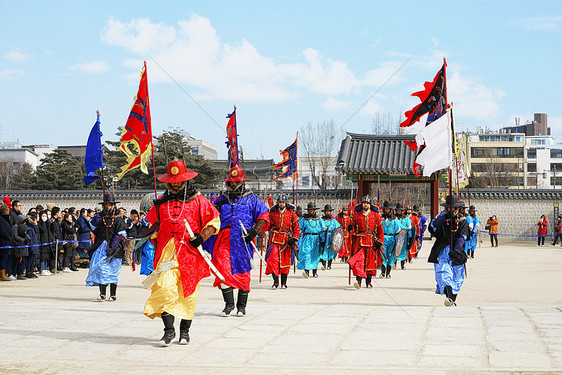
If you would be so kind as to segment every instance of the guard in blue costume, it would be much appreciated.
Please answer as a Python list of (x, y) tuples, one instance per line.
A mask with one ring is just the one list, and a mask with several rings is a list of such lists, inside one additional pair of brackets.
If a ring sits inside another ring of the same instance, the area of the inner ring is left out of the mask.
[(321, 252), (320, 261), (322, 265), (322, 270), (331, 269), (332, 261), (337, 257), (338, 253), (333, 251), (332, 247), (332, 243), (333, 235), (335, 230), (340, 227), (339, 223), (332, 215), (333, 208), (328, 204), (323, 208), (324, 216), (319, 220), (322, 226), (322, 231), (319, 236), (320, 238), (320, 250)]
[(321, 254), (319, 234), (322, 232), (322, 225), (317, 217), (316, 212), (317, 208), (314, 203), (310, 202), (307, 206), (307, 213), (304, 215), (302, 224), (300, 227), (302, 236), (299, 245), (298, 268), (304, 270), (302, 274), (303, 278), (308, 278), (310, 275), (310, 270), (312, 270), (312, 277), (318, 277), (317, 270)]
[(417, 258), (422, 246), (423, 242), (423, 237), (425, 232), (427, 228), (427, 217), (423, 216), (421, 212), (418, 205), (414, 205), (413, 208), (413, 214), (419, 217), (418, 232), (418, 241), (417, 252), (415, 258)]
[[(476, 215), (476, 209), (474, 205), (469, 206), (469, 215), (467, 216), (467, 220), (471, 232), (467, 254), (470, 258), (474, 258), (474, 253), (477, 246), (478, 240), (479, 224), (480, 226), (481, 221)], [(469, 217), (471, 220), (469, 223), (468, 219)]]
[(390, 201), (384, 201), (382, 208), (381, 206), (382, 211), (384, 238), (383, 248), (384, 248), (385, 257), (382, 261), (381, 272), (381, 278), (390, 278), (391, 269), (396, 260), (395, 252), (396, 236), (399, 230), (399, 225), (397, 221), (394, 217), (393, 210), (394, 208)]
[(408, 249), (410, 231), (412, 227), (412, 222), (410, 218), (406, 216), (402, 203), (398, 202), (395, 207), (395, 219), (398, 225), (398, 231), (402, 230), (406, 231), (406, 236), (403, 242), (402, 248), (400, 249), (396, 249), (396, 253), (400, 250), (400, 253), (396, 256), (396, 260), (401, 262), (401, 269), (405, 269), (405, 263), (408, 257)]
[(445, 203), (440, 204), (446, 208), (436, 218), (432, 220), (429, 226), (429, 230), (436, 239), (427, 262), (434, 263), (436, 286), (435, 294), (443, 294), (447, 297), (444, 302), (445, 306), (456, 306), (456, 299), (459, 292), (464, 281), (465, 271), (465, 265), (467, 258), (464, 248), (464, 244), (469, 235), (469, 230), (467, 222), (459, 214), (459, 208), (465, 206), (455, 195), (447, 195)]
[[(228, 191), (221, 193), (215, 204), (220, 214), (221, 227), (219, 232), (216, 236), (212, 236), (204, 243), (204, 247), (212, 252), (214, 265), (225, 278), (225, 282), (216, 277), (213, 285), (221, 289), (225, 306), (220, 316), (227, 317), (235, 309), (233, 289), (238, 289), (238, 296), (236, 304), (237, 316), (246, 316), (246, 307), (250, 290), (251, 272), (251, 261), (254, 255), (254, 249), (251, 243), (255, 237), (259, 233), (269, 225), (269, 211), (266, 205), (250, 190), (246, 188), (244, 181), (251, 181), (245, 178), (245, 174), (242, 168), (236, 166), (230, 169), (228, 176), (224, 181)], [(242, 222), (247, 232), (245, 236), (240, 222)]]
[(115, 205), (120, 202), (115, 201), (113, 193), (106, 193), (104, 196), (104, 201), (99, 203), (103, 205), (103, 210), (95, 215), (89, 223), (94, 229), (95, 241), (89, 250), (92, 254), (91, 258), (89, 271), (86, 281), (86, 286), (99, 286), (100, 293), (98, 300), (102, 301), (106, 300), (107, 292), (107, 286), (110, 285), (110, 294), (109, 301), (115, 301), (119, 274), (121, 269), (122, 261), (125, 252), (126, 228), (126, 224), (123, 217), (118, 215), (118, 210)]

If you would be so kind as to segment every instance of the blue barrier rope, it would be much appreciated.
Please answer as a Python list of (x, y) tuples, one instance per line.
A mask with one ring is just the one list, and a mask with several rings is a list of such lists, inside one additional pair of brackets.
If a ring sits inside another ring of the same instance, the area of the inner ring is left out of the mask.
[[(10, 246), (6, 246), (0, 247), (0, 249), (11, 249), (24, 248), (28, 248), (34, 246), (45, 246), (53, 244), (57, 244), (55, 240), (54, 242), (32, 245)], [(69, 243), (79, 243), (83, 242), (86, 243), (90, 243), (90, 241), (89, 240), (75, 241), (66, 240), (64, 241), (58, 241), (59, 243), (63, 245)]]
[(556, 234), (538, 235), (523, 235), (523, 236), (507, 234), (500, 233), (496, 233), (482, 230), (477, 233), (483, 233), (494, 234), (502, 236), (506, 236), (524, 238), (530, 238), (545, 237), (549, 237), (556, 236)]

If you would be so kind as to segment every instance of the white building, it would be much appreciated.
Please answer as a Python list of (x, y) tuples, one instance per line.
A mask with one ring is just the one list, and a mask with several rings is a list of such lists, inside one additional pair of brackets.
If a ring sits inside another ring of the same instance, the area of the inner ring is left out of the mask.
[(28, 163), (35, 170), (40, 163), (39, 156), (37, 153), (26, 148), (13, 148), (11, 149), (5, 148), (0, 150), (0, 164), (4, 165), (12, 163), (13, 167), (18, 167), (25, 163)]
[(210, 143), (203, 140), (199, 140), (192, 136), (187, 136), (186, 139), (187, 144), (190, 146), (190, 153), (193, 155), (199, 155), (203, 156), (207, 160), (218, 160), (218, 150), (216, 146)]
[(556, 143), (555, 139), (550, 136), (531, 136), (526, 137), (527, 159), (527, 183), (529, 188), (545, 189), (549, 189), (557, 187), (562, 189), (562, 145)]

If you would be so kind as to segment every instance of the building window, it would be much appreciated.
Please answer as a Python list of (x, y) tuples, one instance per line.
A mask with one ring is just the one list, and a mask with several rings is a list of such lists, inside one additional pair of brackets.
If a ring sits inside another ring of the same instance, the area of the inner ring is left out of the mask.
[(527, 164), (528, 172), (536, 172), (536, 163), (529, 163)]
[(509, 148), (504, 147), (500, 147), (498, 148), (497, 149), (497, 155), (500, 156), (510, 156), (511, 154), (511, 149)]
[(192, 146), (191, 149), (191, 154), (194, 155), (199, 155), (199, 151), (198, 146)]
[(550, 157), (553, 158), (562, 158), (562, 149), (551, 149), (550, 152)]
[(562, 163), (551, 163), (550, 165), (550, 169), (552, 172), (555, 168), (558, 173), (558, 171), (562, 172)]
[(528, 150), (527, 154), (527, 158), (530, 159), (536, 159), (536, 150)]
[(309, 186), (310, 184), (310, 177), (308, 176), (303, 176), (301, 179), (301, 184), (304, 186)]

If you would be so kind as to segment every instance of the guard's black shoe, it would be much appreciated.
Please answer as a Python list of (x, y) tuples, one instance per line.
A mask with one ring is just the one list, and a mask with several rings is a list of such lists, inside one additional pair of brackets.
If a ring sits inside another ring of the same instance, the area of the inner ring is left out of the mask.
[(282, 284), (281, 287), (281, 289), (287, 289), (287, 285), (286, 284)]
[(175, 337), (175, 331), (171, 331), (173, 332), (166, 332), (163, 336), (159, 342), (159, 345), (163, 347), (166, 347), (170, 345), (172, 341)]
[(367, 285), (366, 283), (366, 288), (372, 288), (372, 284), (368, 283)]
[(109, 301), (116, 301), (116, 296), (110, 296)]
[(182, 345), (186, 345), (189, 344), (190, 341), (189, 332), (180, 332), (180, 336), (179, 339), (178, 344)]
[(100, 294), (97, 299), (100, 301), (105, 301), (106, 297), (105, 295), (101, 294)]
[(222, 318), (223, 317), (227, 317), (230, 316), (231, 312), (234, 310), (234, 306), (225, 306), (225, 307), (221, 313)]
[(274, 289), (274, 290), (278, 288), (279, 286), (279, 284), (275, 283), (272, 285), (272, 289)]

